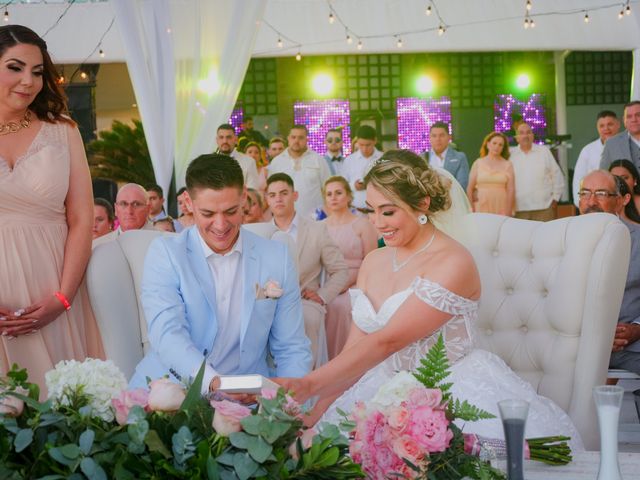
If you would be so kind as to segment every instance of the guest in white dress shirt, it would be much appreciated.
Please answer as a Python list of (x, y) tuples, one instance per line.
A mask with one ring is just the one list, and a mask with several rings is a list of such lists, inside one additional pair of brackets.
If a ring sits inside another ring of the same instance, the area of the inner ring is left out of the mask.
[(557, 204), (564, 192), (565, 182), (563, 174), (551, 152), (547, 147), (534, 144), (534, 135), (530, 126), (525, 121), (519, 121), (514, 123), (515, 136), (518, 146), (510, 149), (510, 157), (515, 174), (516, 212), (515, 218), (543, 221), (555, 220)]
[(288, 148), (275, 158), (268, 167), (269, 177), (275, 173), (285, 173), (292, 178), (296, 186), (299, 196), (296, 208), (297, 212), (306, 218), (315, 218), (316, 210), (323, 207), (323, 199), (321, 190), (324, 183), (331, 175), (325, 159), (320, 155), (308, 148), (308, 131), (306, 125), (295, 125), (291, 128), (288, 138)]
[(244, 175), (245, 185), (249, 188), (259, 188), (259, 178), (257, 168), (254, 160), (250, 157), (236, 150), (236, 147), (238, 139), (233, 126), (229, 124), (223, 124), (218, 127), (216, 137), (217, 149), (217, 153), (221, 153), (232, 157), (239, 163)]
[(598, 138), (592, 142), (583, 147), (579, 155), (575, 166), (572, 185), (573, 195), (573, 200), (576, 207), (579, 207), (579, 199), (578, 194), (580, 187), (580, 182), (589, 172), (600, 169), (600, 163), (605, 142), (619, 132), (620, 126), (619, 120), (614, 112), (609, 110), (604, 110), (598, 113), (596, 126), (598, 133)]
[(326, 160), (332, 175), (341, 175), (342, 165), (344, 164), (343, 147), (342, 129), (334, 128), (327, 131), (325, 139), (326, 152), (324, 156)]
[(357, 150), (345, 159), (341, 174), (349, 183), (354, 193), (353, 206), (360, 211), (366, 210), (366, 197), (363, 179), (375, 161), (382, 156), (382, 152), (376, 149), (377, 137), (376, 131), (373, 127), (366, 125), (361, 125), (356, 132), (356, 146)]

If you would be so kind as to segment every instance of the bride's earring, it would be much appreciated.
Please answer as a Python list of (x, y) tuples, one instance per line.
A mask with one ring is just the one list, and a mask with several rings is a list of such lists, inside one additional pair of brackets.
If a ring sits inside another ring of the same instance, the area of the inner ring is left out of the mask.
[(429, 220), (427, 215), (425, 214), (423, 214), (418, 217), (418, 221), (420, 225), (425, 225), (427, 224)]

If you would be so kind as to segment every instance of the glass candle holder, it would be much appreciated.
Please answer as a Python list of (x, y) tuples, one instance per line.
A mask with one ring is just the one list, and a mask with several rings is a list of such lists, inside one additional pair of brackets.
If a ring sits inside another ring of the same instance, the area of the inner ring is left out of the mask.
[(507, 453), (507, 476), (508, 480), (524, 480), (524, 442), (525, 428), (529, 405), (528, 401), (517, 399), (507, 399), (497, 403), (504, 429)]

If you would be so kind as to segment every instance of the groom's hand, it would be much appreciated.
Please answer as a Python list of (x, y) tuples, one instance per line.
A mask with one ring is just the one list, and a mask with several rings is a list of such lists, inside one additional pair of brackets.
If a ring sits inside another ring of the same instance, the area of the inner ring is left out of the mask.
[(316, 293), (318, 292), (308, 289), (304, 289), (301, 293), (302, 298), (305, 299), (313, 301), (323, 306), (325, 305), (325, 303), (323, 299)]
[[(232, 394), (230, 393), (218, 392), (220, 396), (228, 398), (229, 400), (247, 405), (251, 405), (256, 403), (256, 395), (250, 394)], [(214, 376), (209, 385), (209, 393), (215, 393), (220, 386), (221, 381), (219, 376)]]

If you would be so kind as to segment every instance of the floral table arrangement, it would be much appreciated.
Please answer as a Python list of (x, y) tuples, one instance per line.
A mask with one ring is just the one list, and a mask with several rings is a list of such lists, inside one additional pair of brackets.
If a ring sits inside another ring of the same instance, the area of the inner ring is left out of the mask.
[(0, 385), (0, 477), (4, 480), (31, 479), (52, 480), (69, 478), (74, 480), (193, 479), (225, 480), (232, 479), (348, 479), (364, 477), (360, 467), (348, 456), (349, 442), (334, 425), (320, 432), (303, 428), (303, 413), (299, 405), (282, 391), (263, 391), (254, 409), (227, 400), (209, 401), (201, 396), (202, 370), (188, 389), (165, 378), (150, 382), (150, 390), (126, 390), (126, 379), (112, 362), (90, 359), (83, 362), (61, 362), (45, 376), (50, 398), (39, 403), (39, 387), (28, 382), (26, 371), (14, 367)]
[[(355, 430), (350, 448), (352, 459), (361, 465), (367, 478), (385, 480), (390, 478), (456, 480), (467, 478), (485, 480), (506, 478), (504, 473), (492, 467), (489, 460), (502, 454), (506, 456), (505, 443), (498, 439), (484, 439), (471, 434), (464, 434), (453, 421), (460, 420), (470, 422), (495, 416), (466, 402), (453, 399), (450, 391), (452, 383), (446, 383), (449, 367), (444, 342), (441, 336), (421, 362), (421, 366), (415, 374), (400, 371), (387, 383), (382, 385), (374, 397), (366, 402), (358, 402), (350, 417), (342, 412), (346, 419), (342, 426)], [(570, 438), (559, 436), (527, 440), (529, 458), (551, 464), (565, 464), (571, 461), (570, 448), (566, 442)]]

